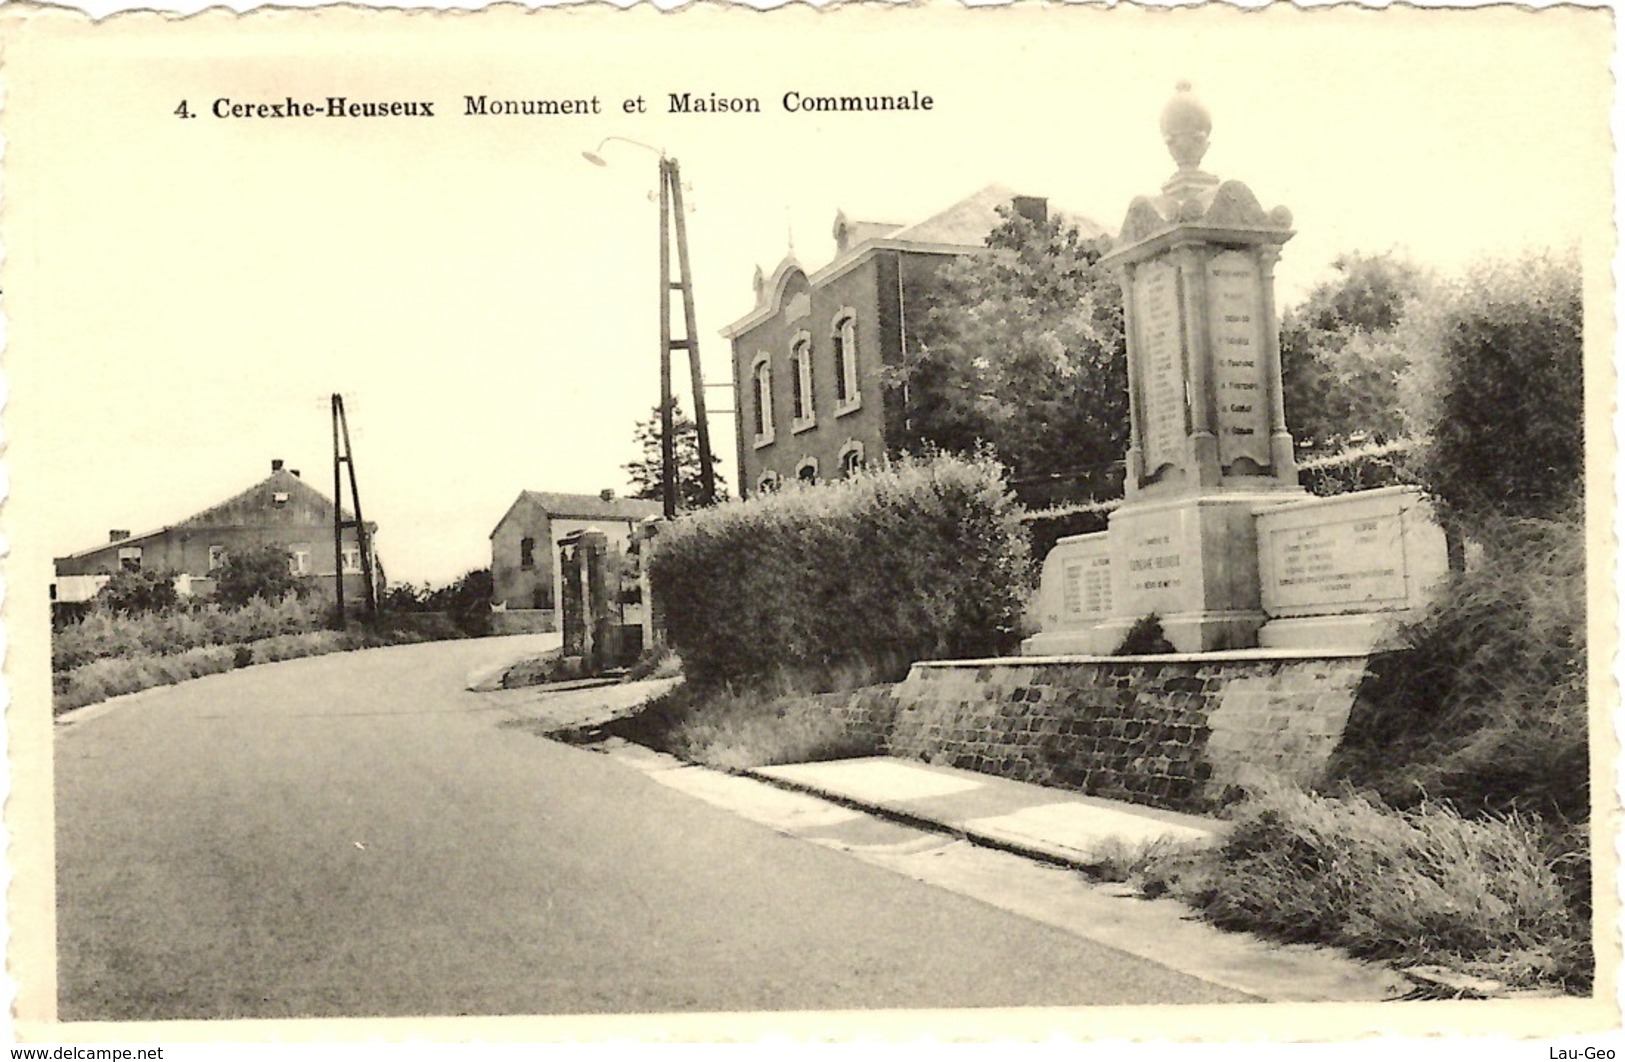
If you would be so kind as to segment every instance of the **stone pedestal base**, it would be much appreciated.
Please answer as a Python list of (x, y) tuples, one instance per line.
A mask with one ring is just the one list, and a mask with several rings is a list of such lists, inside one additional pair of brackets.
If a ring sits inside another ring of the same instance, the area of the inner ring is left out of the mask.
[(1220, 493), (1127, 503), (1111, 515), (1108, 529), (1113, 583), (1113, 617), (1096, 627), (1101, 639), (1116, 645), (1137, 620), (1153, 613), (1159, 617), (1166, 638), (1182, 653), (1253, 647), (1265, 617), (1260, 604), (1255, 514), (1307, 496), (1297, 488), (1279, 490)]
[(1260, 648), (1287, 649), (1311, 651), (1340, 650), (1370, 652), (1401, 623), (1416, 618), (1412, 613), (1381, 613), (1377, 614), (1325, 616), (1271, 620), (1258, 630), (1258, 644)]
[(1091, 629), (1040, 633), (1023, 640), (1020, 648), (1021, 656), (1061, 656), (1078, 655), (1105, 656), (1113, 654), (1122, 641), (1122, 632), (1108, 629), (1105, 625)]

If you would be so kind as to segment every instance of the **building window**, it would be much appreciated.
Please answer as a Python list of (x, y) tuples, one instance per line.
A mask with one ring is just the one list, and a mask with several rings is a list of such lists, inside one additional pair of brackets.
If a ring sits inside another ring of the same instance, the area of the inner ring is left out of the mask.
[(309, 544), (297, 544), (291, 547), (290, 570), (294, 575), (306, 575), (311, 573), (311, 552)]
[(344, 573), (352, 574), (361, 572), (361, 558), (359, 546), (345, 546), (342, 551), (342, 569)]
[(804, 457), (797, 467), (796, 474), (797, 482), (804, 484), (816, 484), (818, 480), (818, 463), (816, 458)]
[(836, 397), (835, 410), (838, 416), (861, 407), (861, 396), (858, 383), (858, 364), (857, 319), (855, 311), (848, 307), (841, 310), (837, 315), (832, 337), (834, 356)]
[(142, 547), (136, 546), (134, 547), (121, 547), (118, 552), (119, 564), (120, 569), (126, 571), (140, 571), (142, 567)]
[(226, 559), (226, 548), (222, 545), (210, 545), (208, 549), (208, 567), (207, 571), (211, 573), (216, 571), (222, 567)]
[(864, 447), (862, 442), (855, 440), (849, 440), (840, 451), (839, 458), (841, 474), (843, 478), (849, 478), (864, 467), (865, 460)]
[(782, 478), (779, 473), (768, 470), (761, 473), (757, 481), (756, 488), (758, 493), (763, 494), (775, 493), (782, 487)]
[(272, 494), (273, 507), (281, 508), (286, 506), (290, 497), (289, 493), (279, 491)]
[(754, 446), (761, 447), (774, 442), (774, 435), (770, 357), (764, 352), (758, 354), (753, 364), (752, 400), (755, 417)]
[(792, 377), (793, 416), (792, 431), (797, 432), (813, 427), (816, 422), (812, 364), (812, 347), (810, 334), (803, 332), (798, 334), (793, 342), (791, 363)]
[(522, 570), (529, 570), (534, 568), (534, 550), (535, 540), (531, 537), (523, 537), (520, 543), (520, 566)]

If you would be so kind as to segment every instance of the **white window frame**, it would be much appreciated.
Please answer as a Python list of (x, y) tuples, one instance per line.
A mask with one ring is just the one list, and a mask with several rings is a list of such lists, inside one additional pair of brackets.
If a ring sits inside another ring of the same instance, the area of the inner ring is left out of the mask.
[[(795, 476), (797, 484), (816, 485), (819, 481), (819, 463), (817, 458), (805, 454), (797, 464)], [(803, 472), (811, 472), (811, 478), (804, 477)]]
[(342, 571), (346, 574), (357, 574), (362, 572), (360, 546), (353, 545), (347, 545), (342, 548)]
[(286, 506), (290, 499), (289, 492), (278, 491), (272, 493), (272, 498), (273, 506), (278, 508)]
[(208, 548), (208, 572), (213, 572), (224, 566), (228, 555), (226, 546), (212, 543)]
[(138, 571), (142, 570), (143, 551), (141, 546), (126, 546), (119, 548), (118, 553), (119, 570)]
[(758, 494), (775, 492), (782, 488), (783, 477), (777, 472), (769, 469), (764, 471), (757, 477), (756, 490)]
[(771, 359), (766, 351), (759, 353), (753, 361), (751, 370), (753, 382), (752, 396), (755, 418), (754, 447), (759, 448), (772, 444), (775, 439), (774, 428)]
[(794, 394), (800, 393), (802, 409), (798, 411), (792, 403), (792, 434), (800, 433), (816, 426), (816, 395), (814, 384), (812, 340), (810, 332), (804, 330), (797, 333), (791, 341), (791, 368)]
[(307, 575), (311, 573), (311, 550), (309, 544), (298, 544), (290, 547), (290, 572), (295, 575)]
[(831, 332), (832, 349), (841, 355), (835, 359), (835, 370), (846, 393), (844, 398), (837, 393), (834, 412), (837, 418), (862, 408), (862, 397), (859, 382), (859, 348), (856, 310), (849, 306), (840, 309), (834, 317)]
[[(839, 452), (838, 457), (842, 477), (847, 478), (854, 472), (863, 468), (866, 457), (864, 443), (854, 439), (849, 439)], [(851, 457), (856, 457), (856, 464), (848, 463)]]

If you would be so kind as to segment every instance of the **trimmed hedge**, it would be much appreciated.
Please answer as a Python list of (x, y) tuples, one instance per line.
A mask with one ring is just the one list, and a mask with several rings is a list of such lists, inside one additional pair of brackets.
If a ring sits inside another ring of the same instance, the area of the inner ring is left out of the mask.
[(798, 688), (813, 691), (847, 684), (901, 678), (913, 660), (991, 655), (1013, 649), (1028, 588), (1029, 549), (1001, 466), (990, 458), (939, 456), (929, 459), (905, 458), (886, 469), (721, 506), (687, 517), (661, 537), (649, 566), (654, 592), (665, 613), (669, 641), (682, 657), (689, 681), (703, 685), (756, 684), (790, 678)]

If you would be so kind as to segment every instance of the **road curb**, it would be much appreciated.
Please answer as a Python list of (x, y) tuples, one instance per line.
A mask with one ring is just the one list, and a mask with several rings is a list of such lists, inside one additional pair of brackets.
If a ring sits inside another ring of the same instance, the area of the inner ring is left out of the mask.
[(867, 812), (900, 824), (945, 834), (985, 847), (1068, 869), (1086, 872), (1099, 865), (1084, 858), (1074, 850), (1039, 844), (1024, 838), (1015, 838), (995, 832), (970, 828), (964, 824), (925, 817), (900, 808), (882, 803), (858, 800), (833, 790), (764, 773), (754, 768), (743, 768), (731, 772), (787, 790), (814, 796), (839, 805)]

